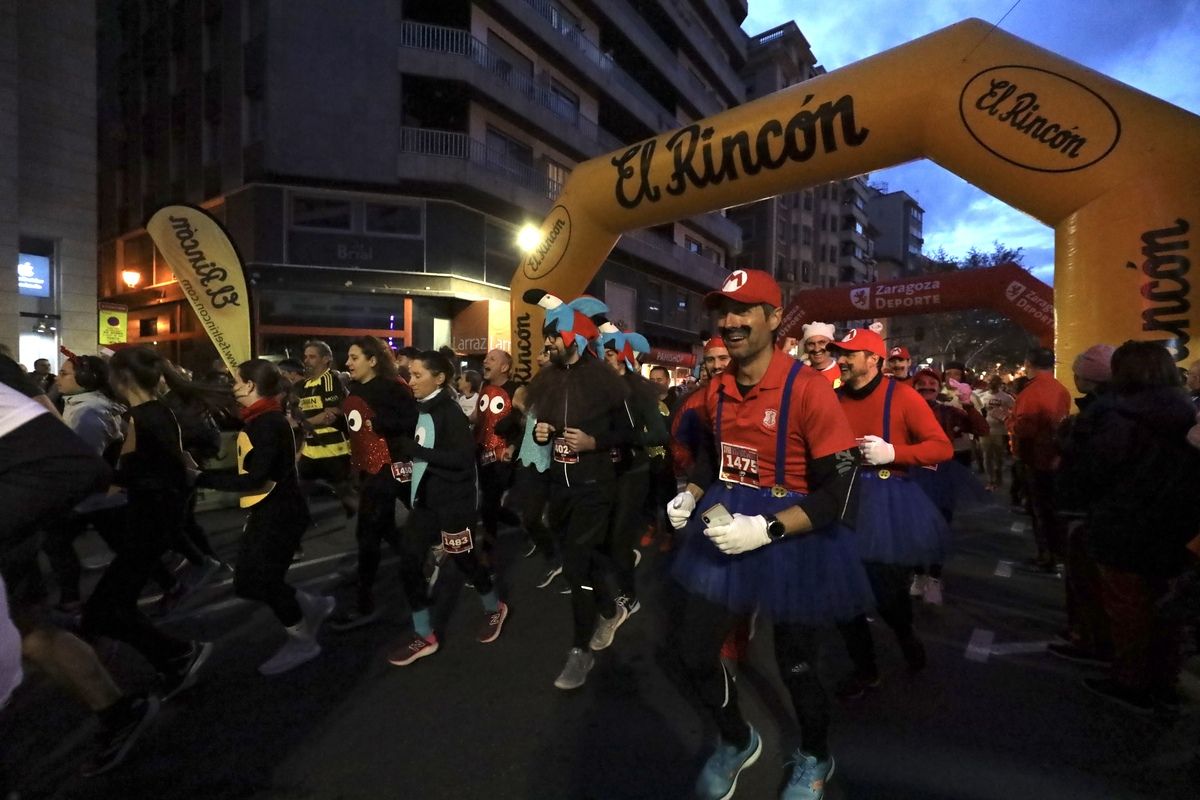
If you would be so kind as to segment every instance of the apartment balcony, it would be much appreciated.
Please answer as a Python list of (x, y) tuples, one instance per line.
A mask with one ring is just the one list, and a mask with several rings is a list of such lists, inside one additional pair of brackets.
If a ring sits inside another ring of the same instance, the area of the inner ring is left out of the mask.
[(713, 53), (713, 42), (707, 30), (697, 17), (688, 0), (658, 0), (658, 4), (670, 18), (674, 19), (693, 51), (700, 56), (721, 84), (722, 95), (735, 100), (722, 105), (734, 105), (745, 97), (744, 84), (737, 72), (724, 57), (724, 53)]
[[(606, 16), (611, 24), (640, 51), (702, 117), (710, 116), (726, 108), (729, 104), (680, 63), (676, 54), (654, 31), (647, 23), (645, 19), (624, 0), (606, 0), (596, 6)], [(669, 113), (671, 121), (668, 125), (656, 127), (656, 133), (676, 127), (675, 113), (672, 109)], [(516, 0), (516, 2), (539, 4), (545, 0)], [(705, 53), (706, 49), (697, 52)]]
[[(575, 105), (565, 102), (551, 91), (550, 87), (516, 71), (485, 44), (465, 30), (405, 21), (401, 23), (399, 68), (405, 72), (432, 78), (461, 81), (508, 107), (528, 112), (527, 118), (569, 150), (591, 157), (620, 148), (622, 142), (591, 119), (582, 114)], [(415, 50), (423, 54), (419, 57), (409, 57)]]
[(675, 111), (665, 107), (593, 40), (576, 30), (564, 30), (555, 23), (550, 4), (542, 0), (495, 0), (496, 4), (527, 28), (538, 33), (545, 42), (580, 75), (655, 133), (670, 129), (677, 125)]
[(649, 230), (641, 229), (624, 233), (615, 248), (651, 264), (677, 277), (685, 279), (689, 284), (709, 289), (719, 287), (729, 275), (729, 271), (704, 256), (677, 245), (670, 240)]
[(418, 128), (402, 127), (397, 169), (399, 179), (425, 183), (460, 184), (542, 216), (549, 211), (552, 201), (562, 189), (562, 185), (531, 164), (521, 162), (470, 137), (466, 133)]
[[(747, 56), (748, 40), (735, 16), (731, 15), (728, 0), (698, 0), (698, 4), (704, 7), (706, 14), (716, 23), (715, 27), (738, 56), (738, 65), (745, 64)], [(747, 10), (743, 0), (741, 12), (743, 20)]]

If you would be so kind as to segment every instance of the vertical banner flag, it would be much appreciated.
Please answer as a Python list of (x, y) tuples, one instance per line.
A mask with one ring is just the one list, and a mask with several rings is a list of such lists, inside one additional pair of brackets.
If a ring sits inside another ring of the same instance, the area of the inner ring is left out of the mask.
[(201, 209), (183, 205), (170, 205), (159, 209), (146, 224), (147, 231), (171, 268), (184, 293), (222, 360), (231, 370), (242, 362), (252, 358), (251, 307), (241, 259), (234, 245), (218, 221)]

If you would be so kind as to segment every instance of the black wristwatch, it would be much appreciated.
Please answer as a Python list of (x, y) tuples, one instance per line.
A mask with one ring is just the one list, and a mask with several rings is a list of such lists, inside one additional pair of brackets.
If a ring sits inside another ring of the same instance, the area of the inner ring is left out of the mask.
[(767, 523), (767, 531), (768, 535), (772, 541), (778, 541), (785, 537), (786, 527), (782, 521), (778, 520), (775, 515), (766, 515), (765, 519)]

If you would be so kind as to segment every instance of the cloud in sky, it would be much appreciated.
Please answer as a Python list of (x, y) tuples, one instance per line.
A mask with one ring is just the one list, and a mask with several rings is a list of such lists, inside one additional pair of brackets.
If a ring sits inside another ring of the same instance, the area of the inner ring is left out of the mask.
[[(1200, 113), (1200, 64), (1194, 55), (1200, 50), (1200, 0), (1155, 0), (1151, 4), (1116, 0), (1021, 0), (999, 27), (1006, 31), (1194, 113)], [(1012, 6), (1012, 0), (927, 0), (921, 3), (899, 0), (857, 0), (853, 2), (819, 4), (797, 0), (751, 0), (743, 28), (752, 36), (793, 19), (807, 38), (818, 61), (830, 71), (940, 29), (970, 16), (994, 23)], [(1053, 281), (1053, 230), (931, 162), (921, 161), (872, 173), (871, 181), (886, 182), (891, 190), (902, 189), (917, 198), (925, 210), (924, 227), (926, 252), (942, 248), (952, 255), (961, 256), (972, 246), (990, 251), (993, 240), (1024, 249), (1025, 262), (1038, 277)]]

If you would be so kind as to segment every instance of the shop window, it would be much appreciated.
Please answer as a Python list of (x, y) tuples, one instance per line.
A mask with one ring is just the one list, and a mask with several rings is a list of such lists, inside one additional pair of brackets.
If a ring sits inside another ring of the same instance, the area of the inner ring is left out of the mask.
[(373, 233), (418, 237), (422, 235), (422, 208), (418, 205), (407, 205), (369, 203), (365, 204), (365, 232)]
[(305, 196), (295, 196), (292, 200), (292, 226), (297, 227), (349, 231), (352, 226), (352, 207), (350, 202), (328, 198)]

